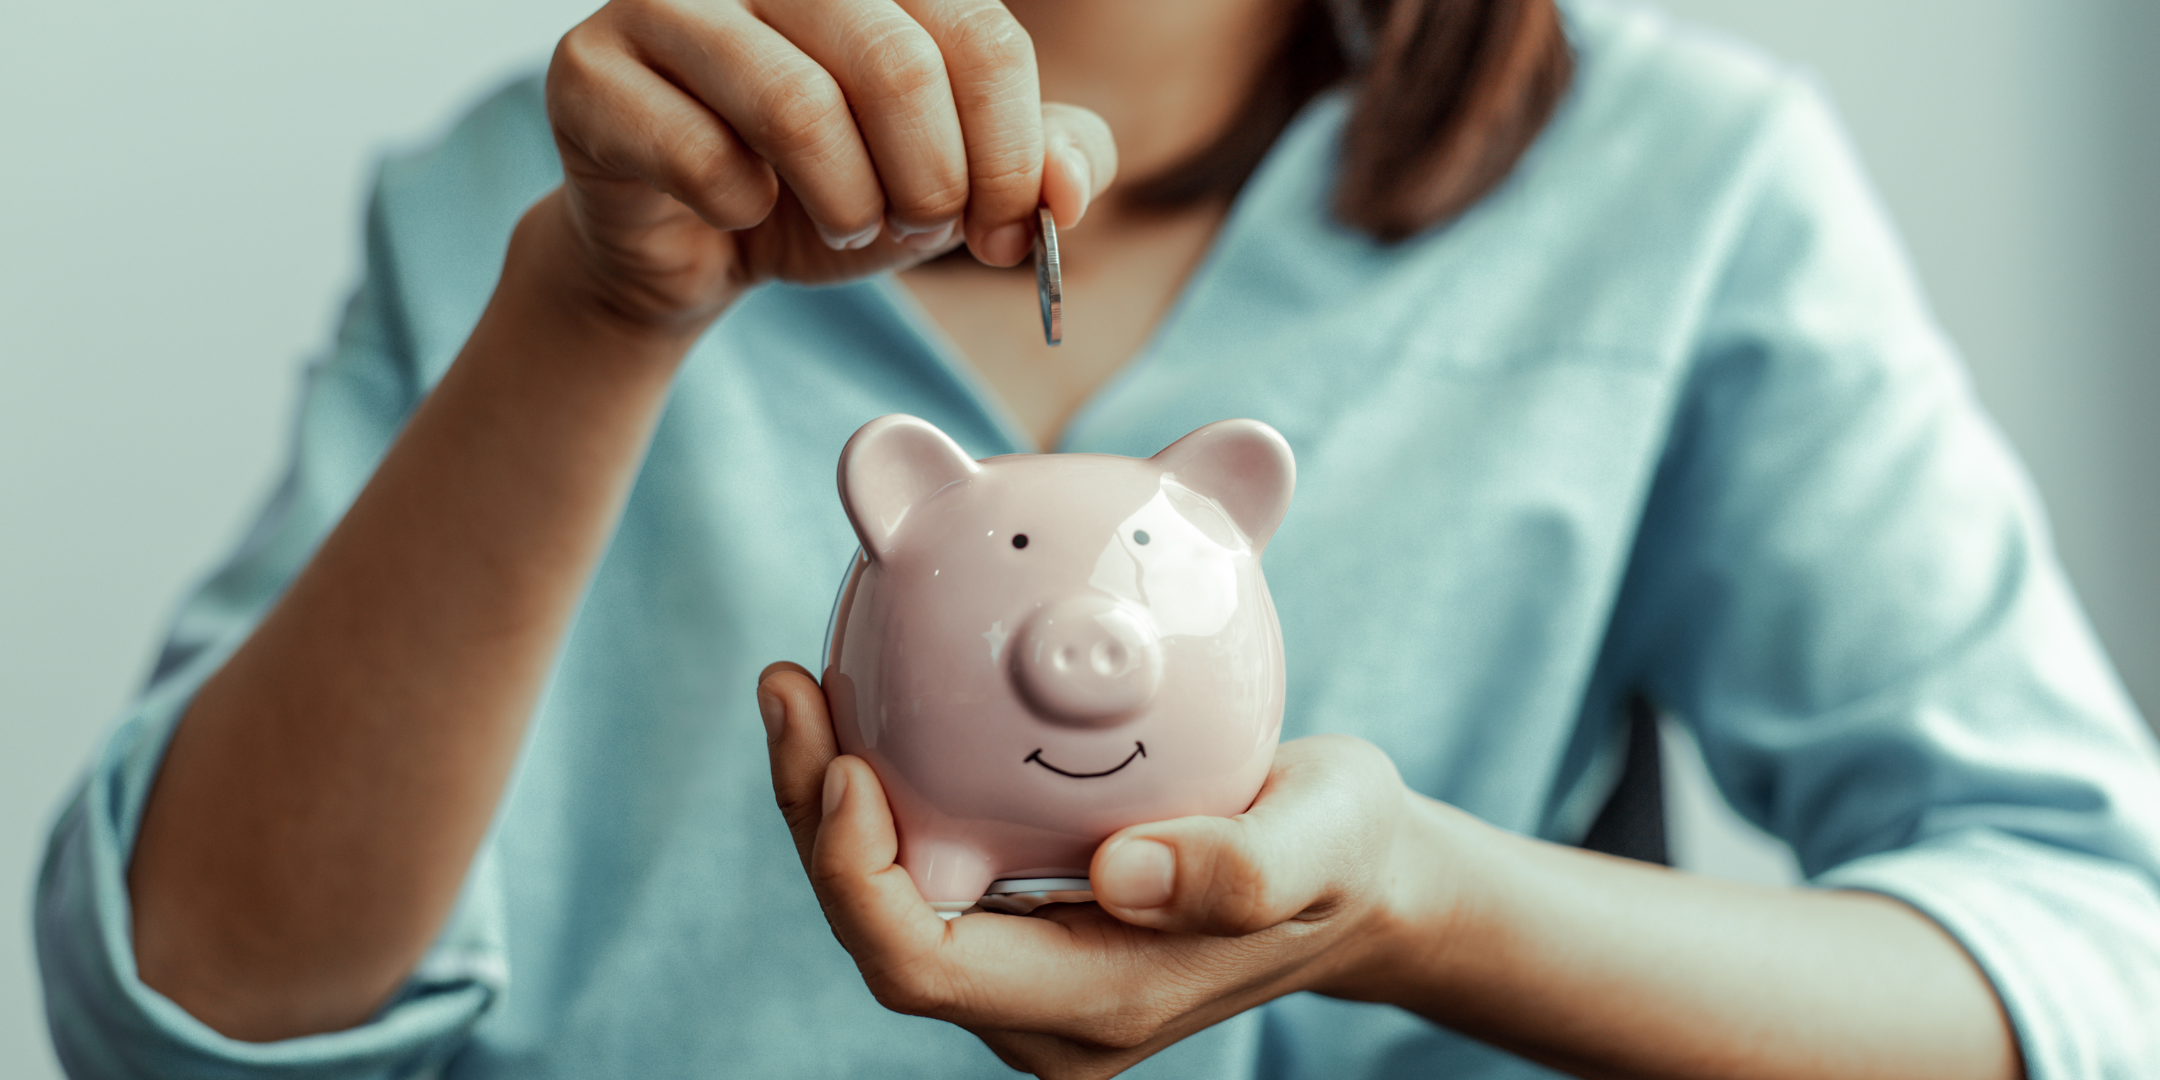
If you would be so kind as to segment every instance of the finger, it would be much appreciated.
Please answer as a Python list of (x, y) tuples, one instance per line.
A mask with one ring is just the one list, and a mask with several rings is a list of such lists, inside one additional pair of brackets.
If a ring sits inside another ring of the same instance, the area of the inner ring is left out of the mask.
[(600, 223), (630, 227), (652, 224), (666, 207), (633, 194), (637, 187), (650, 187), (687, 206), (708, 224), (723, 230), (747, 229), (765, 219), (774, 205), (779, 184), (770, 166), (752, 153), (720, 117), (636, 60), (609, 30), (588, 22), (564, 36), (549, 66), (547, 101), (550, 118), (581, 213)]
[(1089, 206), (1114, 180), (1117, 169), (1117, 152), (1110, 128), (1099, 115), (1082, 107), (1049, 102), (1042, 107), (1046, 146), (1046, 158), (1042, 186), (1042, 204), (1050, 209), (1059, 228), (1069, 228), (1079, 223)]
[[(876, 1000), (894, 1011), (943, 1019), (979, 1031), (1056, 1033), (1107, 1046), (1161, 1045), (1281, 993), (1272, 980), (1250, 977), (1255, 966), (1281, 951), (1276, 944), (1250, 938), (1164, 937), (1125, 925), (1091, 909), (1074, 908), (1058, 919), (973, 914), (946, 923), (924, 902), (906, 870), (894, 862), (899, 850), (894, 820), (876, 774), (858, 757), (833, 758), (820, 791), (822, 817), (809, 866), (810, 878), (836, 936), (851, 954)], [(1226, 971), (1235, 987), (1229, 994), (1212, 980)]]
[(732, 4), (695, 4), (670, 7), (672, 23), (639, 38), (658, 72), (685, 87), (729, 124), (747, 146), (769, 164), (795, 194), (829, 248), (865, 248), (879, 234), (885, 210), (884, 197), (872, 160), (851, 114), (847, 98), (832, 76), (779, 32)]
[(1327, 735), (1284, 744), (1252, 809), (1234, 818), (1191, 817), (1129, 828), (1111, 836), (1097, 851), (1090, 871), (1097, 903), (1123, 921), (1157, 929), (1221, 935), (1247, 935), (1294, 919), (1321, 916), (1346, 885), (1360, 880), (1379, 864), (1401, 806), (1401, 783), (1386, 755), (1360, 739)]
[(907, 871), (896, 863), (899, 838), (880, 783), (866, 762), (851, 755), (831, 760), (820, 783), (820, 823), (806, 869), (836, 936), (852, 955), (874, 994), (891, 1007), (918, 1012), (929, 1000), (944, 998), (944, 970), (937, 955), (946, 937), (946, 922), (922, 899)]
[(964, 140), (967, 189), (965, 234), (979, 260), (998, 266), (1010, 266), (1029, 256), (1036, 207), (1040, 205), (1044, 160), (1044, 125), (1034, 47), (1029, 35), (998, 0), (898, 0), (938, 45)]
[(820, 822), (825, 771), (838, 752), (823, 692), (805, 669), (788, 661), (768, 666), (759, 677), (756, 699), (766, 727), (775, 797), (807, 868)]
[[(836, 936), (851, 954), (875, 998), (892, 1010), (994, 1028), (1049, 1027), (1100, 1011), (1099, 995), (1089, 993), (1088, 983), (1099, 985), (1112, 965), (1101, 958), (1072, 962), (1073, 931), (1046, 920), (987, 915), (965, 916), (948, 924), (923, 900), (906, 870), (897, 864), (898, 838), (890, 808), (874, 771), (860, 758), (840, 755), (828, 766), (820, 789), (821, 821), (807, 869)], [(1040, 960), (1064, 950), (1069, 981), (1043, 986)]]
[(765, 15), (777, 29), (832, 75), (845, 95), (884, 190), (887, 235), (919, 251), (940, 249), (954, 234), (970, 197), (967, 156), (959, 117), (938, 42), (902, 8), (886, 0), (817, 0), (807, 3), (774, 6)]

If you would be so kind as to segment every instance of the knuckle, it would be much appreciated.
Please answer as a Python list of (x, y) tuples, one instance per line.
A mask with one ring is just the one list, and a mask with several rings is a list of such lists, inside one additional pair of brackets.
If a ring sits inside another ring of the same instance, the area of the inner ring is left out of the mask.
[(758, 104), (757, 141), (779, 156), (811, 155), (823, 149), (836, 137), (837, 126), (847, 114), (847, 104), (836, 86), (820, 71), (799, 67), (776, 74), (765, 87)]
[(686, 146), (678, 148), (668, 156), (672, 166), (670, 180), (682, 195), (697, 197), (701, 201), (710, 194), (727, 192), (736, 178), (736, 171), (724, 152), (705, 146)]
[(778, 202), (778, 180), (768, 171), (762, 171), (753, 180), (736, 185), (724, 206), (716, 207), (711, 213), (713, 225), (723, 229), (747, 229), (761, 223), (770, 217)]
[(625, 26), (649, 29), (681, 26), (692, 23), (696, 18), (696, 10), (673, 0), (611, 0), (607, 7)]
[(890, 1011), (906, 1015), (923, 1015), (924, 998), (918, 989), (906, 980), (891, 978), (873, 978), (865, 980), (867, 987), (878, 1004)]
[(725, 149), (705, 147), (679, 152), (672, 157), (672, 166), (665, 182), (678, 199), (693, 208), (715, 228), (738, 229), (753, 226), (765, 218), (777, 194), (772, 185), (760, 183), (742, 167), (743, 163)]
[(819, 818), (814, 808), (807, 800), (793, 800), (784, 795), (776, 795), (776, 802), (786, 824), (793, 835), (802, 836), (815, 831)]
[(952, 1001), (941, 980), (934, 979), (918, 965), (912, 964), (866, 977), (866, 984), (879, 1004), (891, 1011), (908, 1015), (936, 1017), (949, 1010)]
[[(821, 896), (828, 896), (846, 884), (846, 875), (834, 867), (813, 841), (812, 856), (806, 868), (806, 873), (815, 892)], [(807, 821), (804, 827), (810, 827)]]
[(969, 187), (965, 177), (939, 177), (895, 203), (895, 210), (900, 217), (913, 221), (942, 221), (958, 217), (968, 204)]
[(606, 50), (600, 34), (591, 28), (591, 23), (584, 23), (573, 28), (559, 40), (551, 57), (547, 77), (550, 103), (556, 101), (562, 92), (588, 90), (597, 80), (597, 74), (602, 67), (601, 54)]
[(1040, 183), (1037, 171), (1039, 163), (1014, 154), (1000, 154), (976, 164), (971, 186), (983, 193), (991, 195), (1022, 194), (1033, 198)]
[(1275, 897), (1269, 876), (1258, 862), (1239, 849), (1219, 859), (1215, 865), (1210, 896), (1213, 920), (1220, 931), (1240, 935), (1264, 929), (1279, 920), (1273, 917)]
[(871, 92), (884, 99), (905, 100), (941, 87), (945, 77), (944, 60), (934, 41), (916, 26), (889, 28), (863, 44), (861, 75)]
[(1353, 759), (1367, 767), (1383, 764), (1392, 771), (1393, 765), (1385, 752), (1372, 742), (1354, 735), (1343, 733), (1328, 733), (1312, 737), (1317, 744), (1328, 747)]
[(1000, 4), (973, 7), (950, 23), (948, 36), (952, 55), (951, 66), (955, 75), (971, 81), (995, 81), (1020, 73), (1033, 63), (1034, 52), (1031, 39), (1022, 25)]
[(1400, 774), (1395, 764), (1385, 751), (1371, 742), (1352, 736), (1337, 736), (1346, 769), (1353, 770), (1363, 778), (1358, 787), (1360, 791), (1371, 793), (1392, 792), (1401, 786)]

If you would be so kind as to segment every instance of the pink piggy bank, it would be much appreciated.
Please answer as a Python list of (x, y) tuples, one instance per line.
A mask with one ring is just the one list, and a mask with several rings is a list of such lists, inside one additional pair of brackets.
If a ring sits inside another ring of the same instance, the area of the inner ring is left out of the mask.
[(924, 898), (949, 919), (974, 906), (1021, 912), (1043, 901), (1088, 899), (1087, 868), (1100, 841), (1128, 825), (1188, 815), (1233, 816), (1249, 808), (1272, 763), (1284, 704), (1284, 669), (1279, 624), (1260, 569), (1262, 549), (1288, 509), (1295, 463), (1285, 439), (1260, 421), (1228, 420), (1202, 427), (1147, 460), (1094, 454), (1014, 455), (973, 461), (943, 432), (915, 416), (889, 415), (866, 424), (847, 443), (838, 467), (841, 500), (862, 545), (834, 609), (823, 679), (840, 749), (868, 760), (884, 787), (898, 825), (900, 860)]

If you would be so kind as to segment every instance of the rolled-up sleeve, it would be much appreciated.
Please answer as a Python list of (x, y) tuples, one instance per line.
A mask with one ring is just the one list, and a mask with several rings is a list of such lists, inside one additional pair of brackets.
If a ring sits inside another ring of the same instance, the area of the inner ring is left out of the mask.
[(506, 969), (494, 872), (484, 850), (448, 925), (398, 994), (370, 1021), (350, 1030), (272, 1043), (246, 1043), (223, 1037), (141, 982), (135, 970), (126, 869), (144, 805), (171, 731), (199, 688), (251, 630), (359, 492), (420, 396), (420, 382), (396, 310), (379, 195), (370, 215), (367, 276), (347, 311), (333, 350), (308, 371), (290, 470), (235, 556), (196, 591), (183, 606), (146, 690), (130, 715), (111, 733), (53, 829), (37, 885), (35, 935), (51, 1029), (61, 1063), (75, 1077), (391, 1077), (421, 1073), (450, 1054), (506, 984)]
[(1697, 730), (1712, 774), (1741, 813), (1790, 841), (1816, 885), (1881, 891), (1914, 906), (1954, 934), (1987, 974), (2010, 1015), (2034, 1080), (2150, 1077), (2160, 1066), (2160, 759), (2072, 595), (2023, 472), (1978, 404), (1827, 108), (1799, 85), (1777, 107), (1751, 165), (1752, 203), (1735, 237), (1650, 502), (1616, 621), (1642, 682)]

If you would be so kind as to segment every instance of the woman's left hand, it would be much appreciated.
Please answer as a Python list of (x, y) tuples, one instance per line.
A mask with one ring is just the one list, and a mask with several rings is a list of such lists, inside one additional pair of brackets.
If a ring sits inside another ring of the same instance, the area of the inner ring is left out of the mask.
[(1369, 743), (1346, 736), (1320, 736), (1284, 743), (1253, 808), (1234, 818), (1190, 817), (1126, 828), (1099, 846), (1090, 869), (1097, 905), (1052, 905), (1031, 918), (977, 914), (946, 922), (923, 900), (900, 865), (894, 822), (878, 779), (862, 759), (838, 755), (822, 691), (806, 670), (777, 663), (761, 676), (759, 702), (768, 729), (775, 794), (828, 920), (879, 1002), (896, 1011), (946, 1020), (974, 1033), (1013, 1068), (1051, 1078), (1111, 1076), (1202, 1028), (1292, 991), (1337, 989), (1351, 997), (1389, 919), (1399, 836), (1411, 797), (1387, 757)]

